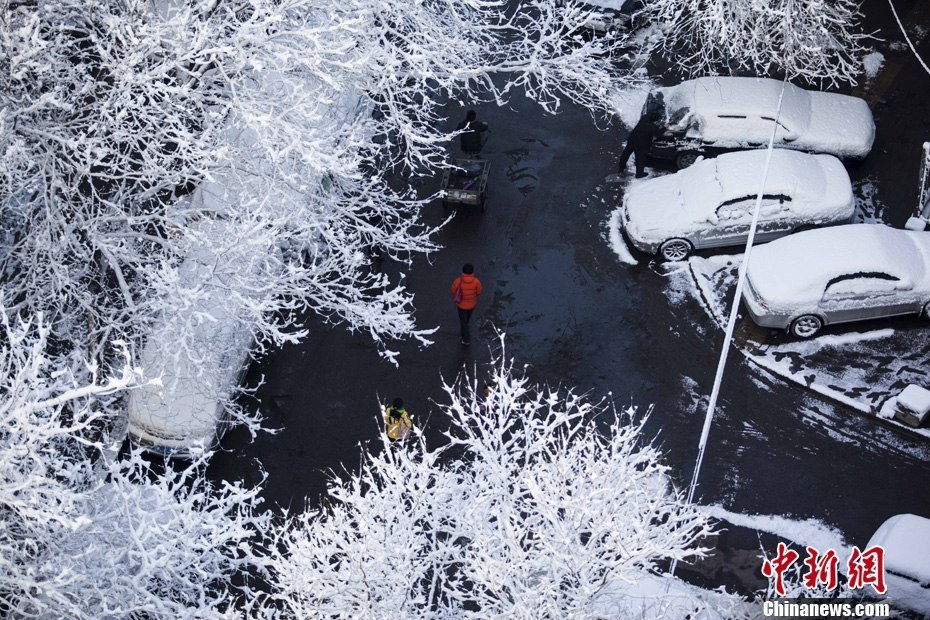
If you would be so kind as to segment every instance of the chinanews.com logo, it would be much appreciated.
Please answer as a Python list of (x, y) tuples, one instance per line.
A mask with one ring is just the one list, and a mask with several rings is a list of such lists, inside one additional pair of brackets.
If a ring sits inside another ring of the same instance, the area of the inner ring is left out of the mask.
[[(763, 602), (763, 616), (789, 618), (875, 618), (890, 617), (890, 604), (881, 602), (872, 603), (846, 599), (809, 598), (816, 595), (826, 596), (840, 586), (840, 557), (833, 548), (821, 553), (817, 548), (807, 546), (806, 550), (807, 556), (803, 561), (804, 571), (801, 578), (801, 593), (797, 587), (792, 587), (792, 596), (804, 595), (804, 590), (808, 591), (808, 597), (801, 599), (789, 599), (771, 600)], [(885, 550), (880, 545), (861, 550), (854, 545), (846, 558), (845, 569), (846, 588), (851, 591), (870, 588), (878, 595), (885, 595), (887, 591), (885, 580)], [(800, 558), (800, 554), (783, 543), (779, 543), (775, 557), (764, 561), (760, 572), (769, 579), (775, 596), (785, 597), (790, 594), (785, 580), (786, 572), (794, 567)]]

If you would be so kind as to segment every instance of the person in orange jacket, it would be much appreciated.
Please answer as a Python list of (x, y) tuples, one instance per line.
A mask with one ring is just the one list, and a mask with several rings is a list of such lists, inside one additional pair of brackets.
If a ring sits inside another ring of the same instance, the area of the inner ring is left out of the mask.
[(474, 268), (469, 262), (462, 267), (462, 275), (454, 280), (450, 288), (450, 293), (457, 307), (460, 323), (462, 344), (467, 345), (471, 344), (469, 324), (472, 313), (477, 304), (477, 299), (483, 289), (481, 282), (474, 274)]

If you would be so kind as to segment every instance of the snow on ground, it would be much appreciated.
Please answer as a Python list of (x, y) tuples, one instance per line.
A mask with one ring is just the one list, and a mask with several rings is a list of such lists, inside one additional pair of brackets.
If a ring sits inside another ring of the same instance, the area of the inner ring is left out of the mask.
[(606, 585), (596, 609), (595, 617), (622, 618), (664, 618), (673, 620), (689, 618), (693, 620), (725, 620), (754, 617), (758, 611), (758, 604), (748, 602), (735, 595), (716, 590), (706, 590), (672, 577), (647, 574), (633, 584), (614, 581)]
[(751, 515), (732, 512), (718, 505), (712, 505), (704, 508), (705, 512), (712, 517), (735, 525), (773, 534), (786, 541), (792, 542), (800, 546), (810, 546), (822, 551), (833, 549), (839, 551), (849, 548), (841, 531), (816, 519), (793, 519), (789, 517), (778, 515)]
[(822, 347), (838, 347), (873, 340), (878, 340), (891, 337), (895, 334), (895, 330), (890, 328), (886, 328), (863, 332), (850, 332), (838, 335), (824, 335), (812, 340), (792, 342), (781, 345), (781, 350), (788, 351), (794, 351), (803, 354), (808, 354)]
[(878, 189), (875, 183), (872, 179), (868, 177), (854, 183), (853, 188), (857, 207), (855, 221), (859, 223), (885, 223), (884, 216), (884, 205), (877, 199)]
[(871, 80), (875, 78), (884, 63), (884, 55), (876, 51), (865, 55), (862, 60), (867, 79)]
[(608, 228), (607, 233), (611, 248), (617, 256), (621, 263), (632, 265), (636, 265), (638, 262), (633, 256), (620, 231), (620, 219), (624, 208), (618, 207), (612, 212), (607, 225)]
[[(896, 395), (909, 383), (923, 384), (926, 380), (926, 369), (930, 363), (930, 329), (922, 328), (896, 330), (879, 327), (874, 330), (833, 335), (827, 334), (805, 341), (790, 340), (778, 334), (770, 338), (771, 342), (759, 343), (740, 335), (741, 329), (737, 329), (736, 347), (750, 362), (785, 380), (796, 383), (832, 400), (837, 401), (865, 414), (874, 415), (886, 400)], [(688, 263), (691, 282), (677, 274), (668, 284), (674, 295), (681, 295), (690, 288), (690, 294), (700, 300), (704, 308), (719, 328), (723, 329), (734, 291), (736, 274), (742, 255), (717, 255), (708, 258), (692, 257)], [(913, 429), (897, 422), (889, 421), (903, 428), (930, 438), (930, 428)], [(744, 318), (741, 327), (754, 328), (750, 319)]]

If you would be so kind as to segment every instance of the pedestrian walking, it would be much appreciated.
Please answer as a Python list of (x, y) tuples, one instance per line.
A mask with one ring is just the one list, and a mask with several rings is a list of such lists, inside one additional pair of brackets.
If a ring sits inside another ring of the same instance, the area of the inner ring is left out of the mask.
[(645, 166), (653, 141), (660, 128), (658, 121), (658, 117), (653, 114), (643, 115), (632, 130), (620, 158), (618, 171), (622, 174), (625, 170), (628, 161), (631, 155), (635, 157), (636, 178), (646, 177)]
[(461, 339), (462, 344), (467, 346), (471, 344), (469, 324), (472, 313), (477, 304), (477, 300), (483, 289), (481, 282), (474, 274), (474, 269), (471, 263), (467, 263), (463, 266), (461, 276), (455, 279), (449, 289), (453, 300), (456, 304), (460, 321)]
[(481, 135), (488, 130), (488, 123), (477, 120), (477, 113), (473, 110), (469, 110), (466, 114), (465, 120), (458, 124), (457, 130), (464, 132), (460, 134), (460, 140), (461, 150), (467, 155), (477, 156), (481, 151), (486, 140), (486, 136)]
[(395, 398), (390, 406), (385, 409), (385, 421), (388, 438), (393, 441), (402, 441), (407, 439), (412, 429), (412, 424), (409, 415), (404, 407), (404, 401), (400, 398)]

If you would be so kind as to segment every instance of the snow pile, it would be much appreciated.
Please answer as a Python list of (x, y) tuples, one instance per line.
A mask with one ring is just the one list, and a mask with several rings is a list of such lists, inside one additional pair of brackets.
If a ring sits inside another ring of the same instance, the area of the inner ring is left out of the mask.
[(738, 618), (751, 618), (758, 609), (758, 604), (747, 602), (734, 595), (719, 591), (706, 590), (670, 576), (646, 574), (634, 584), (614, 580), (606, 585), (594, 608), (592, 617), (617, 618), (688, 618), (695, 620), (732, 620)]
[[(851, 332), (839, 335), (824, 335), (817, 338), (812, 342), (818, 347), (840, 347), (861, 342), (889, 338), (895, 334), (895, 330), (890, 328), (881, 329), (864, 332)], [(786, 349), (791, 348), (795, 345), (802, 347), (809, 351), (811, 348), (808, 346), (813, 343), (809, 341), (802, 343), (801, 342), (784, 345)]]
[(862, 60), (866, 78), (870, 80), (875, 78), (885, 61), (884, 55), (876, 51), (865, 55)]
[(705, 511), (708, 515), (740, 527), (744, 527), (772, 534), (801, 546), (810, 546), (821, 550), (834, 549), (839, 551), (848, 547), (843, 534), (835, 528), (815, 519), (793, 519), (785, 516), (775, 515), (752, 515), (732, 512), (718, 505), (707, 506)]
[(910, 384), (898, 395), (897, 400), (898, 404), (921, 417), (930, 411), (930, 391), (918, 385)]
[(621, 216), (623, 211), (623, 207), (617, 207), (611, 214), (608, 224), (608, 235), (611, 248), (617, 256), (621, 263), (631, 265), (635, 265), (639, 263), (632, 254), (623, 238), (620, 230), (621, 226)]

